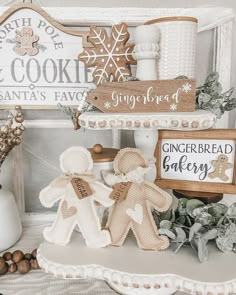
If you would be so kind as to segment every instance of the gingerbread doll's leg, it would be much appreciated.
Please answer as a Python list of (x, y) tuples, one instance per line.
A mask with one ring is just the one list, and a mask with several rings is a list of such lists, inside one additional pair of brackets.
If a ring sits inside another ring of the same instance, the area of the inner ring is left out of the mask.
[(26, 54), (26, 50), (23, 48), (17, 47), (16, 46), (15, 51), (17, 54), (22, 56)]
[(134, 222), (132, 227), (137, 240), (138, 244), (141, 249), (152, 250), (162, 250), (166, 249), (169, 245), (169, 241), (167, 237), (163, 236), (159, 236), (153, 218), (149, 215), (151, 214), (147, 208), (144, 208), (144, 210), (143, 219), (141, 224)]
[(128, 216), (127, 215), (125, 211), (119, 210), (119, 206), (117, 205), (113, 210), (109, 217), (107, 226), (108, 226), (110, 232), (112, 244), (114, 246), (121, 246), (124, 242), (130, 228), (130, 217)]
[(224, 181), (228, 181), (229, 179), (229, 177), (225, 174), (224, 173), (221, 177), (222, 180)]
[(97, 214), (94, 201), (92, 197), (88, 197), (81, 200), (80, 201), (78, 205), (78, 211), (79, 213), (77, 217), (77, 222), (79, 227), (82, 234), (85, 239), (87, 246), (93, 248), (97, 248), (104, 247), (110, 244), (111, 240), (109, 231), (105, 230), (101, 230), (101, 225), (98, 217)]
[(208, 176), (210, 178), (216, 178), (217, 176), (215, 172), (216, 171), (209, 173)]
[(55, 244), (65, 245), (69, 243), (72, 232), (74, 228), (77, 223), (77, 208), (73, 206), (69, 205), (69, 204), (66, 200), (62, 200), (59, 206), (57, 214), (56, 219), (53, 225), (50, 227), (45, 228), (44, 233), (44, 238), (48, 241)]
[(38, 54), (39, 51), (38, 48), (34, 47), (30, 48), (28, 48), (27, 51), (28, 55), (33, 56), (37, 54)]

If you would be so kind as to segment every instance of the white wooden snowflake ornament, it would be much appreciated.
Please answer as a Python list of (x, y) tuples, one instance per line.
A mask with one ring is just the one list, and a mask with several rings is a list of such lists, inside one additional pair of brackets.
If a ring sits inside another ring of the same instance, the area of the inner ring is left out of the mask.
[(137, 63), (133, 56), (134, 45), (126, 45), (130, 35), (129, 34), (126, 23), (121, 23), (112, 27), (111, 35), (109, 38), (106, 31), (107, 30), (99, 28), (95, 26), (90, 27), (90, 31), (89, 40), (94, 46), (93, 48), (85, 48), (83, 52), (79, 56), (79, 60), (85, 63), (86, 67), (95, 67), (93, 74), (94, 79), (97, 85), (98, 85), (104, 82), (113, 81), (124, 81), (127, 77), (131, 76), (131, 73), (129, 65)]

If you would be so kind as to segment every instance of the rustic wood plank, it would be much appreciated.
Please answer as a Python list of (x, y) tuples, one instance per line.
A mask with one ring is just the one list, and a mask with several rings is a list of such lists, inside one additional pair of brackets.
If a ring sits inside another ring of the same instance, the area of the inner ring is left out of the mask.
[(232, 184), (213, 183), (189, 181), (176, 180), (158, 179), (154, 183), (159, 187), (165, 189), (170, 189), (185, 190), (203, 192), (221, 193), (230, 194), (235, 194), (236, 192), (236, 186)]
[(164, 80), (142, 81), (112, 82), (106, 82), (97, 87), (97, 89), (89, 94), (87, 100), (103, 112), (123, 112), (121, 113), (131, 112), (191, 112), (195, 111), (195, 101), (196, 81), (188, 79), (179, 79), (175, 80)]
[(59, 30), (67, 34), (70, 34), (75, 36), (79, 36), (83, 37), (83, 45), (86, 47), (93, 47), (93, 45), (89, 42), (88, 41), (89, 31), (79, 31), (81, 30), (67, 28), (61, 24), (53, 18), (45, 11), (38, 6), (30, 3), (20, 3), (11, 7), (3, 13), (0, 17), (0, 24), (1, 24), (16, 12), (22, 9), (29, 9), (33, 10), (38, 13), (43, 17), (50, 23)]
[(234, 129), (208, 129), (206, 130), (198, 130), (193, 132), (179, 131), (163, 130), (159, 130), (159, 139), (229, 139), (236, 140), (236, 130)]

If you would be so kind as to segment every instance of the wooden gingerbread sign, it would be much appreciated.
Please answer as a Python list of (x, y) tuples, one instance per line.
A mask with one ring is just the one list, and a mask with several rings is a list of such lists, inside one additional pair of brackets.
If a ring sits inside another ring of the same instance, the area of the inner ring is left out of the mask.
[(187, 79), (178, 79), (174, 80), (161, 80), (145, 81), (115, 82), (107, 82), (97, 87), (95, 91), (90, 93), (87, 98), (88, 101), (99, 109), (104, 112), (120, 112), (124, 113), (129, 112), (191, 112), (195, 110), (195, 101), (196, 81)]
[(157, 158), (157, 175), (156, 184), (160, 187), (181, 190), (187, 190), (201, 192), (224, 193), (234, 194), (236, 191), (235, 155), (236, 151), (236, 130), (214, 129), (209, 130), (190, 132), (182, 131), (159, 131), (159, 138), (155, 154)]

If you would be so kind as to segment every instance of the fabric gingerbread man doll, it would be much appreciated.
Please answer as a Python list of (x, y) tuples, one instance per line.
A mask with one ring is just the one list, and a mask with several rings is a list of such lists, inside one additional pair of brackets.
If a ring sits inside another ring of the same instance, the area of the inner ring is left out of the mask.
[(144, 177), (147, 172), (148, 163), (142, 151), (134, 148), (125, 148), (118, 153), (114, 160), (114, 168), (115, 174), (103, 174), (106, 184), (113, 185), (114, 191), (110, 197), (113, 196), (116, 201), (112, 208), (108, 218), (107, 227), (109, 229), (113, 246), (120, 246), (123, 244), (130, 229), (132, 230), (136, 238), (138, 246), (142, 249), (149, 250), (161, 250), (166, 249), (169, 245), (169, 241), (167, 237), (158, 235), (157, 228), (152, 215), (151, 208), (154, 207), (158, 212), (166, 211), (172, 203), (172, 197), (167, 193), (152, 183), (145, 180)]
[(60, 159), (60, 165), (61, 169), (65, 174), (55, 179), (45, 188), (41, 191), (39, 197), (42, 204), (46, 207), (52, 207), (56, 201), (61, 200), (59, 206), (56, 219), (52, 226), (45, 228), (44, 233), (45, 239), (50, 242), (61, 245), (65, 245), (69, 243), (72, 232), (76, 225), (78, 225), (88, 247), (105, 247), (111, 243), (110, 235), (107, 230), (102, 230), (97, 214), (94, 201), (96, 201), (109, 208), (114, 202), (109, 196), (112, 190), (104, 185), (98, 182), (91, 173), (93, 166), (93, 161), (91, 155), (88, 150), (82, 147), (71, 147), (61, 154)]

